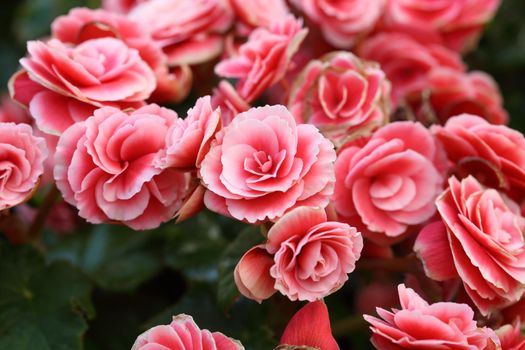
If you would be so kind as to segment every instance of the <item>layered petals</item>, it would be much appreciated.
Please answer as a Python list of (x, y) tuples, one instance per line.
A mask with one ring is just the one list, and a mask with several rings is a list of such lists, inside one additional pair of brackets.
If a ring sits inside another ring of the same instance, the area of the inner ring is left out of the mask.
[(202, 161), (199, 173), (203, 184), (208, 190), (205, 196), (205, 203), (209, 209), (251, 223), (277, 219), (293, 208), (302, 205), (326, 207), (333, 190), (333, 163), (335, 159), (335, 152), (331, 143), (326, 139), (312, 125), (296, 125), (294, 118), (284, 106), (266, 106), (251, 109), (238, 115), (227, 127), (217, 134), (216, 140)]
[[(441, 280), (455, 277), (448, 261), (452, 261), (457, 274), (461, 279), (466, 291), (474, 303), (485, 316), (493, 311), (518, 301), (525, 290), (525, 240), (522, 233), (523, 221), (515, 205), (508, 198), (502, 197), (495, 189), (485, 189), (474, 177), (470, 176), (460, 181), (453, 177), (449, 178), (449, 188), (436, 200), (437, 207), (446, 231), (424, 229), (418, 238), (415, 248), (426, 267), (426, 271), (430, 278)], [(445, 263), (436, 261), (438, 256), (449, 260)], [(435, 241), (431, 249), (428, 244)], [(434, 237), (429, 237), (432, 231)], [(447, 242), (443, 241), (445, 235)]]
[(326, 55), (320, 59), (311, 61), (297, 77), (290, 94), (288, 106), (298, 121), (310, 123), (319, 127), (321, 131), (341, 144), (360, 131), (369, 131), (379, 127), (387, 122), (390, 111), (390, 85), (385, 75), (377, 64), (361, 60), (349, 52), (335, 52)]
[(215, 71), (219, 76), (239, 79), (235, 87), (241, 98), (250, 103), (260, 96), (268, 87), (277, 83), (285, 76), (293, 56), (309, 30), (302, 28), (302, 22), (289, 15), (283, 19), (273, 22), (269, 28), (262, 27), (255, 30), (250, 34), (247, 42), (240, 47), (237, 55), (222, 61), (215, 67)]
[(243, 295), (259, 302), (270, 296), (277, 290), (291, 300), (303, 300), (314, 301), (322, 298), (338, 290), (348, 280), (348, 274), (354, 270), (356, 261), (360, 258), (363, 242), (361, 235), (355, 228), (343, 223), (328, 221), (324, 210), (320, 208), (308, 207), (299, 207), (284, 215), (268, 232), (268, 239), (265, 245), (254, 247), (246, 253), (237, 266), (235, 273), (235, 278), (238, 288)]
[(390, 0), (386, 8), (385, 21), (386, 28), (404, 28), (411, 31), (427, 31), (440, 37), (448, 48), (456, 51), (463, 52), (470, 50), (475, 46), (485, 24), (493, 18), (501, 2), (500, 0), (446, 0), (437, 2), (429, 0)]
[(427, 36), (421, 38), (403, 33), (393, 32), (381, 32), (367, 39), (359, 46), (358, 51), (359, 56), (369, 60), (378, 62), (392, 84), (392, 98), (394, 107), (399, 107), (409, 94), (420, 93), (429, 85), (428, 76), (434, 68), (445, 67), (459, 73), (464, 71), (465, 67), (459, 54), (444, 47), (440, 43)]
[(373, 333), (371, 341), (378, 350), (407, 349), (425, 349), (458, 350), (462, 349), (475, 350), (494, 350), (500, 348), (500, 341), (492, 329), (478, 327), (474, 318), (474, 312), (468, 305), (449, 302), (440, 302), (433, 304), (429, 304), (424, 300), (413, 290), (400, 284), (398, 288), (401, 305), (401, 310), (394, 309), (390, 312), (384, 309), (378, 308), (379, 318), (367, 315), (363, 317), (368, 322)]
[(435, 141), (430, 132), (420, 124), (411, 122), (394, 122), (380, 129), (361, 145), (357, 143), (352, 143), (341, 151), (336, 162), (336, 184), (334, 198), (335, 208), (341, 219), (355, 226), (367, 225), (368, 237), (373, 240), (385, 238), (394, 239), (401, 236), (409, 226), (422, 224), (435, 213), (434, 201), (442, 189), (445, 169), (443, 151)]
[(503, 125), (493, 125), (483, 118), (475, 115), (465, 114), (451, 117), (443, 127), (436, 126), (432, 129), (437, 138), (441, 141), (449, 159), (455, 164), (456, 173), (473, 175), (480, 181), (487, 186), (502, 190), (515, 199), (520, 200), (525, 192), (525, 137), (519, 132)]
[(168, 325), (161, 325), (153, 327), (142, 334), (137, 338), (131, 349), (134, 350), (229, 350), (245, 350), (241, 343), (218, 332), (211, 332), (205, 329), (200, 329), (191, 316), (181, 314), (173, 317), (173, 321)]
[(147, 32), (163, 50), (167, 56), (170, 65), (196, 64), (206, 62), (221, 54), (223, 46), (223, 33), (228, 30), (232, 23), (233, 13), (226, 0), (154, 0), (141, 3), (134, 7), (129, 14), (130, 18), (136, 21), (146, 28)]
[(503, 106), (503, 99), (498, 86), (491, 76), (483, 72), (475, 71), (464, 73), (447, 68), (435, 68), (427, 76), (427, 84), (423, 90), (415, 92), (406, 97), (408, 104), (417, 118), (424, 122), (432, 121), (444, 124), (451, 117), (465, 113), (477, 115), (493, 124), (507, 124), (509, 117)]
[(45, 139), (34, 136), (32, 128), (26, 124), (16, 124), (12, 122), (0, 122), (0, 211), (14, 206), (21, 203), (30, 198), (33, 192), (38, 185), (40, 178), (44, 171), (44, 161), (47, 156), (47, 149)]
[(184, 119), (179, 119), (170, 128), (166, 136), (166, 150), (159, 155), (158, 160), (159, 166), (166, 168), (173, 168), (185, 170), (197, 169), (210, 148), (211, 143), (215, 136), (221, 127), (221, 116), (220, 109), (213, 110), (211, 104), (211, 98), (207, 96), (198, 99), (194, 107), (188, 111), (188, 116)]
[(78, 208), (80, 216), (93, 223), (110, 222), (119, 222), (135, 229), (148, 229), (157, 227), (163, 222), (171, 219), (180, 208), (189, 186), (189, 174), (171, 168), (163, 169), (155, 166), (155, 159), (165, 147), (165, 137), (170, 127), (178, 119), (175, 112), (153, 105), (148, 105), (128, 114), (112, 107), (107, 107), (96, 110), (93, 116), (68, 128), (59, 141), (55, 155), (56, 164), (54, 174), (56, 182), (66, 201)]
[(337, 1), (323, 0), (292, 0), (293, 4), (305, 13), (305, 15), (319, 26), (326, 41), (337, 48), (346, 49), (350, 48), (358, 41), (372, 31), (382, 14), (387, 1), (383, 0), (372, 0), (368, 1), (350, 0)]

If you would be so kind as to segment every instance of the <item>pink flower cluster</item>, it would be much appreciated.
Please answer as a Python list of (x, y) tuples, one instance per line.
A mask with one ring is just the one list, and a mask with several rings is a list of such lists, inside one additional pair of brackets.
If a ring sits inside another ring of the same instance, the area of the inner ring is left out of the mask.
[[(291, 321), (281, 339), (280, 349), (307, 348), (335, 350), (339, 348), (330, 330), (328, 311), (322, 299), (344, 287), (349, 275), (371, 267), (372, 283), (361, 287), (356, 310), (370, 310), (369, 300), (382, 305), (392, 304), (392, 290), (400, 281), (400, 274), (384, 275), (374, 269), (405, 273), (405, 284), (397, 288), (402, 308), (378, 309), (376, 316), (364, 316), (371, 326), (373, 346), (381, 350), (420, 349), (523, 349), (525, 341), (519, 334), (520, 321), (505, 316), (509, 307), (523, 303), (525, 290), (525, 136), (505, 125), (509, 119), (496, 83), (484, 72), (468, 71), (460, 55), (473, 47), (484, 26), (495, 14), (499, 0), (291, 0), (157, 0), (141, 1), (105, 0), (102, 9), (77, 8), (53, 21), (50, 38), (27, 43), (27, 53), (9, 84), (11, 98), (22, 106), (3, 101), (0, 110), (0, 209), (5, 216), (34, 217), (31, 207), (10, 208), (28, 200), (42, 180), (48, 189), (56, 185), (64, 201), (78, 210), (78, 215), (92, 224), (108, 223), (128, 226), (135, 230), (154, 229), (174, 219), (181, 222), (204, 208), (245, 224), (259, 225), (264, 238), (241, 256), (232, 275), (239, 293), (260, 303), (278, 292), (291, 301), (310, 301)], [(132, 350), (169, 349), (243, 350), (242, 344), (221, 334), (200, 329), (190, 316), (179, 315), (168, 325), (154, 327), (139, 336)], [(60, 202), (63, 222), (73, 222), (68, 205)], [(436, 303), (427, 303), (419, 294), (432, 297)], [(164, 106), (186, 101), (174, 110)]]
[(309, 18), (318, 25), (326, 40), (336, 47), (347, 49), (379, 30), (392, 30), (399, 29), (409, 32), (421, 32), (430, 37), (439, 38), (448, 48), (458, 51), (464, 51), (470, 49), (476, 42), (484, 25), (493, 17), (499, 5), (499, 0), (445, 0), (441, 1), (423, 0), (375, 0), (367, 1), (345, 0), (335, 2), (327, 0), (292, 0), (293, 4)]

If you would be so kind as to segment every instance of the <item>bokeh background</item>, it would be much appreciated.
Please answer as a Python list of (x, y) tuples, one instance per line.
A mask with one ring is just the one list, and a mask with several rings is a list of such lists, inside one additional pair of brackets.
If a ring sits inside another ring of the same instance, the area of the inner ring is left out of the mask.
[[(250, 236), (243, 225), (208, 213), (182, 225), (166, 225), (155, 232), (134, 234), (128, 230), (104, 225), (89, 227), (71, 237), (59, 240), (51, 234), (46, 237), (50, 261), (68, 261), (90, 279), (88, 283), (68, 270), (54, 269), (41, 278), (33, 278), (30, 282), (35, 291), (42, 285), (40, 305), (47, 307), (64, 296), (77, 295), (74, 309), (83, 314), (88, 323), (76, 319), (56, 319), (64, 313), (50, 314), (47, 320), (37, 320), (41, 329), (36, 329), (30, 318), (19, 335), (31, 342), (37, 334), (48, 327), (52, 333), (69, 323), (74, 334), (81, 334), (74, 349), (100, 350), (128, 350), (136, 336), (148, 327), (169, 321), (170, 315), (182, 312), (193, 314), (201, 326), (224, 332), (243, 341), (247, 349), (271, 349), (279, 335), (274, 330), (282, 329), (295, 310), (286, 300), (277, 298), (260, 306), (245, 299), (230, 305), (228, 291), (235, 287), (230, 279), (221, 277), (222, 271), (231, 271), (241, 254), (255, 243), (244, 239)], [(525, 131), (525, 0), (504, 0), (495, 20), (487, 27), (478, 49), (465, 58), (471, 70), (482, 70), (492, 75), (499, 84), (514, 128)], [(18, 67), (18, 59), (24, 55), (26, 42), (49, 35), (49, 26), (53, 19), (76, 6), (98, 7), (98, 0), (3, 0), (0, 13), (0, 92), (7, 92), (7, 80)], [(361, 282), (352, 277), (340, 292), (327, 299), (336, 336), (344, 349), (371, 349), (365, 324), (353, 308), (354, 291)], [(34, 265), (44, 270), (43, 263), (30, 252), (4, 252), (3, 258), (8, 259), (10, 254), (14, 262), (34, 259)], [(3, 311), (0, 299), (0, 339), (2, 335), (1, 323), (13, 321)], [(48, 282), (56, 279), (55, 287), (43, 282), (47, 277)], [(57, 332), (56, 337), (72, 337)], [(84, 300), (89, 293), (92, 302)], [(20, 347), (11, 349), (25, 348), (21, 339)], [(221, 266), (216, 266), (220, 255)]]

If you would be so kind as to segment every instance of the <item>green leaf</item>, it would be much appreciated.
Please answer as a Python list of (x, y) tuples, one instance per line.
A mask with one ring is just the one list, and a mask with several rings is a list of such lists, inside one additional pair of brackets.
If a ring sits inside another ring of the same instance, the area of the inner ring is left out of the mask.
[(24, 1), (19, 10), (16, 23), (16, 34), (21, 42), (31, 40), (35, 40), (49, 34), (51, 22), (60, 15), (66, 14), (72, 8), (82, 6), (97, 7), (101, 1), (85, 0), (32, 0), (30, 1)]
[(161, 231), (150, 231), (138, 232), (120, 226), (104, 225), (90, 226), (91, 230), (76, 233), (69, 237), (50, 237), (56, 241), (49, 243), (49, 260), (66, 260), (77, 266), (83, 271), (101, 288), (116, 291), (128, 291), (134, 289), (157, 274), (161, 269), (163, 265), (162, 251), (164, 243), (164, 239)]
[(180, 271), (189, 279), (197, 281), (215, 281), (218, 277), (218, 261), (227, 244), (227, 240), (222, 236), (222, 229), (217, 221), (210, 213), (203, 212), (185, 222), (176, 225), (173, 224), (166, 228), (166, 237), (167, 241), (164, 248), (165, 261), (169, 267)]
[(170, 324), (172, 317), (182, 313), (191, 315), (200, 328), (221, 332), (228, 336), (241, 341), (246, 349), (255, 350), (264, 350), (273, 349), (277, 342), (275, 333), (268, 327), (267, 316), (271, 315), (279, 318), (283, 316), (268, 303), (260, 305), (250, 300), (244, 299), (234, 305), (227, 315), (217, 306), (212, 283), (194, 283), (181, 300), (163, 311), (143, 324), (143, 330), (162, 324)]
[(239, 293), (235, 284), (233, 273), (235, 267), (240, 259), (250, 248), (263, 242), (265, 238), (259, 233), (259, 229), (256, 225), (247, 227), (239, 233), (235, 240), (230, 243), (224, 252), (221, 258), (219, 268), (219, 279), (217, 291), (217, 299), (220, 306), (225, 309), (229, 308), (234, 301), (238, 298)]
[(87, 328), (86, 319), (93, 317), (94, 313), (90, 300), (91, 286), (87, 279), (77, 270), (63, 262), (46, 265), (44, 259), (30, 247), (13, 247), (5, 244), (0, 244), (0, 349), (19, 350), (69, 350), (82, 349), (82, 337)]

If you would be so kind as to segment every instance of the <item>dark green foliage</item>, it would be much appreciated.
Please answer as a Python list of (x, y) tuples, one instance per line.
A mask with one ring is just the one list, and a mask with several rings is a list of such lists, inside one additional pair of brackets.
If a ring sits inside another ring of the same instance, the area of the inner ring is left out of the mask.
[(83, 348), (83, 335), (87, 329), (87, 319), (92, 318), (95, 314), (90, 301), (91, 285), (81, 272), (64, 262), (46, 264), (43, 257), (30, 247), (15, 248), (5, 243), (1, 243), (0, 251), (0, 349), (74, 350)]

